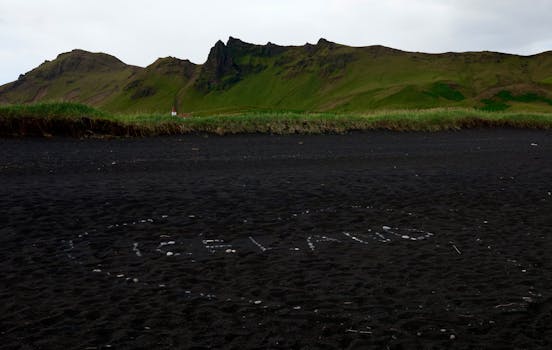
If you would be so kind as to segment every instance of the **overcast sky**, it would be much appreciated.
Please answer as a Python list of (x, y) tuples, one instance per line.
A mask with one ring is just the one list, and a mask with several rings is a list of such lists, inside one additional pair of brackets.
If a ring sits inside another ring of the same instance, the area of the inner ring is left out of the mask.
[(159, 57), (172, 56), (189, 59), (196, 63), (203, 63), (215, 41), (233, 36), (252, 43), (264, 44), (268, 41), (284, 45), (301, 45), (307, 42), (314, 43), (321, 37), (340, 43), (355, 46), (379, 44), (404, 50), (430, 52), (489, 50), (521, 54), (531, 54), (552, 50), (552, 0), (272, 0), (78, 0), (0, 0), (0, 84), (11, 81), (46, 60), (52, 60), (59, 54), (76, 48), (112, 54), (129, 64), (146, 66)]

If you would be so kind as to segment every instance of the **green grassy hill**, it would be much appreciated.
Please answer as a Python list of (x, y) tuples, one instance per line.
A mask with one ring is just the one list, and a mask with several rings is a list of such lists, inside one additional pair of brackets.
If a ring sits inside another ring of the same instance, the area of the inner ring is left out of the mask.
[(180, 113), (205, 114), (273, 110), (327, 112), (363, 112), (388, 109), (422, 109), (440, 107), (472, 107), (496, 111), (515, 111), (552, 112), (552, 51), (532, 56), (521, 56), (490, 52), (479, 52), (432, 54), (405, 52), (380, 46), (354, 48), (337, 44), (322, 39), (315, 45), (296, 46), (252, 45), (231, 37), (226, 44), (220, 41), (212, 48), (205, 64), (196, 65), (188, 61), (169, 57), (160, 59), (145, 68), (130, 66), (109, 55), (78, 50), (59, 55), (54, 61), (46, 62), (13, 82), (0, 87), (0, 103), (16, 104), (52, 101), (70, 101), (88, 104), (109, 112), (126, 113), (167, 113), (175, 105)]

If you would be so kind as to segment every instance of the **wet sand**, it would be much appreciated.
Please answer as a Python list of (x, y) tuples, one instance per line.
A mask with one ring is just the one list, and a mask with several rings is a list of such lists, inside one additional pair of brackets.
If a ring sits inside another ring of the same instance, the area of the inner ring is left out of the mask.
[(36, 139), (0, 139), (0, 297), (0, 348), (35, 349), (273, 348), (292, 349), (531, 348), (551, 348), (552, 332), (552, 132), (504, 129), (435, 133), (397, 133), (375, 132), (319, 136), (247, 136), (213, 137), (196, 136), (114, 140)]

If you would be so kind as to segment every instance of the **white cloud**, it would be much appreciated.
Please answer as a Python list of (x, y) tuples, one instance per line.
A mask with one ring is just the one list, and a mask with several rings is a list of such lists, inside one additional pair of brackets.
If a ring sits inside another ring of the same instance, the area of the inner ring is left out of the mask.
[(552, 22), (548, 18), (552, 10), (552, 0), (533, 0), (529, 2), (521, 0), (384, 0), (205, 0), (201, 1), (151, 0), (50, 0), (0, 0), (0, 83), (8, 82), (47, 59), (54, 59), (57, 54), (76, 48), (110, 53), (128, 63), (144, 66), (153, 62), (156, 58), (170, 55), (202, 63), (207, 57), (210, 47), (218, 40), (233, 36), (254, 43), (274, 42), (279, 44), (296, 45), (317, 41), (321, 37), (341, 43), (356, 46), (380, 44), (406, 50), (433, 52), (479, 50), (490, 50), (524, 54), (531, 54), (552, 49), (549, 35), (552, 31)]

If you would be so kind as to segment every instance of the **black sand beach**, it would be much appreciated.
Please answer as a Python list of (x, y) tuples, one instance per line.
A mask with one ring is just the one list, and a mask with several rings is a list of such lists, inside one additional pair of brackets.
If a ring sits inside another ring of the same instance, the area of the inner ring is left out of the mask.
[(163, 349), (167, 348), (394, 349), (505, 349), (549, 349), (552, 341), (552, 139), (551, 132), (501, 129), (435, 133), (398, 133), (374, 132), (327, 136), (248, 136), (212, 137), (195, 136), (115, 140), (35, 139), (0, 139), (0, 340), (1, 349)]

